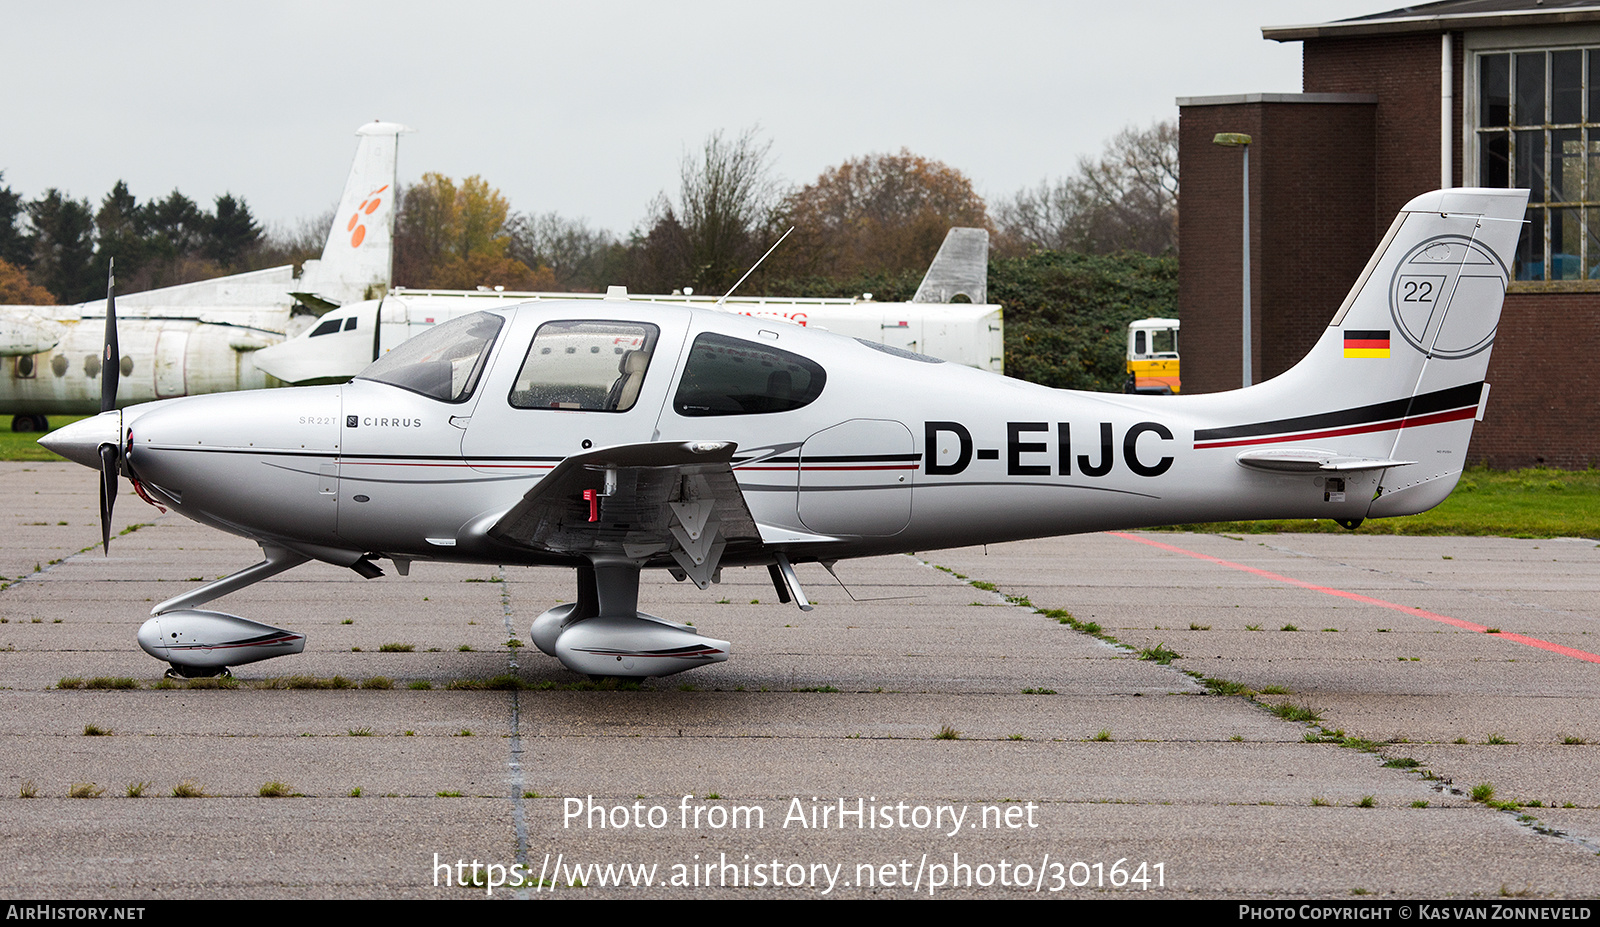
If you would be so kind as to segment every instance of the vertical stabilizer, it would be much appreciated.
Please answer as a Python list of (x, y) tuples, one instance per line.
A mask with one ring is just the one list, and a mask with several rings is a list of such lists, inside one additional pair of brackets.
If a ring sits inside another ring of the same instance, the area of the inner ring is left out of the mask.
[(412, 131), (403, 125), (376, 121), (362, 126), (357, 133), (360, 139), (351, 171), (327, 238), (321, 261), (307, 261), (298, 288), (315, 302), (339, 304), (379, 297), (389, 288), (392, 272), (398, 135)]
[(949, 303), (958, 295), (964, 295), (975, 304), (986, 304), (987, 267), (989, 238), (987, 230), (975, 228), (951, 228), (912, 300), (913, 303)]
[(1371, 518), (1415, 513), (1439, 504), (1456, 484), (1464, 464), (1473, 424), (1481, 409), (1485, 377), (1528, 196), (1527, 190), (1458, 188), (1423, 194), (1404, 207), (1332, 322), (1307, 357), (1280, 377), (1233, 394), (1240, 405), (1269, 420), (1223, 429), (1203, 429), (1196, 434), (1197, 447), (1283, 447), (1291, 444), (1374, 461), (1397, 461), (1382, 472), (1379, 493), (1367, 513)]

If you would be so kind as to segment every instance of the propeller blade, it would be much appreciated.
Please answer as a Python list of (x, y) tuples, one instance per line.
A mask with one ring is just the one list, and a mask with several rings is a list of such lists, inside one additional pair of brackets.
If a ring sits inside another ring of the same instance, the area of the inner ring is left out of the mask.
[(111, 258), (109, 267), (106, 306), (106, 325), (104, 339), (104, 351), (102, 369), (102, 391), (100, 411), (105, 412), (115, 408), (117, 387), (120, 377), (120, 350), (118, 341), (114, 299), (114, 258)]
[(101, 462), (100, 509), (103, 540), (103, 552), (108, 554), (112, 514), (118, 487), (118, 476), (117, 467), (119, 452), (117, 446), (110, 444), (102, 444), (99, 449)]

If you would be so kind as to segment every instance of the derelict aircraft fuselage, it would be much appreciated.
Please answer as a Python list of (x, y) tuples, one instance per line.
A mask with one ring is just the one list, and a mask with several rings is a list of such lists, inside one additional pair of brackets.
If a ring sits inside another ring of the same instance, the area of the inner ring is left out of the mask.
[(290, 633), (194, 606), (314, 558), (376, 576), (384, 559), (405, 573), (414, 560), (576, 566), (579, 597), (534, 621), (533, 641), (573, 669), (594, 675), (659, 676), (726, 658), (728, 643), (637, 611), (639, 571), (662, 567), (705, 588), (725, 566), (767, 566), (781, 597), (806, 602), (791, 564), (1109, 529), (1228, 519), (1323, 517), (1347, 523), (1426, 510), (1453, 489), (1486, 394), (1484, 375), (1527, 193), (1516, 190), (1449, 190), (1426, 195), (1408, 204), (1308, 358), (1278, 378), (1237, 392), (1169, 397), (1059, 391), (840, 336), (700, 309), (606, 301), (531, 303), (464, 316), (400, 345), (349, 384), (187, 398), (132, 407), (61, 429), (44, 443), (89, 466), (100, 466), (102, 444), (116, 443), (120, 468), (146, 495), (196, 520), (260, 542), (264, 562), (158, 606), (140, 641), (179, 670), (209, 670), (277, 654), (236, 645), (229, 660), (197, 630), (233, 620), (234, 644)]

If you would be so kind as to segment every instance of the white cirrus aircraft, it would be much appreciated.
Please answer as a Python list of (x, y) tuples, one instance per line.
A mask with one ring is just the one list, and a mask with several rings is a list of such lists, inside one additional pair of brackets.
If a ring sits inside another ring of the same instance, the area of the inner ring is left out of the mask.
[(532, 641), (575, 671), (596, 676), (656, 677), (727, 659), (730, 644), (638, 610), (640, 571), (662, 568), (705, 589), (725, 566), (767, 566), (780, 598), (808, 609), (793, 564), (1092, 531), (1228, 519), (1323, 517), (1346, 523), (1421, 512), (1441, 502), (1455, 486), (1488, 392), (1484, 377), (1528, 193), (1520, 190), (1456, 189), (1420, 195), (1404, 208), (1309, 356), (1282, 376), (1236, 392), (1153, 397), (1054, 390), (863, 341), (704, 309), (610, 301), (532, 303), (465, 314), (395, 348), (347, 384), (173, 399), (109, 411), (47, 435), (40, 443), (102, 473), (107, 514), (120, 472), (145, 496), (200, 522), (259, 542), (263, 561), (156, 606), (138, 640), (179, 674), (206, 674), (303, 648), (302, 635), (195, 607), (313, 559), (347, 567), (370, 579), (387, 559), (403, 576), (417, 559), (574, 568), (578, 596), (533, 621)]

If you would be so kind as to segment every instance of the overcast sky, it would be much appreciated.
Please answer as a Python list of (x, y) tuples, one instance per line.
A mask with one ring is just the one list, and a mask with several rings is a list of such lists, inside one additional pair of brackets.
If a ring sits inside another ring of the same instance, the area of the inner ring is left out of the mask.
[(758, 126), (771, 141), (776, 172), (789, 183), (804, 183), (847, 158), (905, 148), (963, 170), (992, 203), (1048, 178), (1063, 176), (1122, 127), (1176, 117), (1176, 96), (1300, 90), (1301, 44), (1264, 41), (1261, 26), (1321, 22), (1390, 9), (1398, 3), (1294, 0), (1075, 2), (809, 0), (787, 4), (690, 0), (667, 2), (282, 2), (81, 2), (9, 4), (0, 73), (8, 90), (0, 153), (3, 183), (30, 200), (52, 186), (96, 204), (122, 178), (141, 201), (178, 190), (207, 206), (223, 191), (244, 197), (262, 223), (294, 224), (334, 206), (355, 149), (354, 129), (377, 117), (416, 129), (401, 140), (399, 170), (403, 184), (431, 170), (456, 178), (481, 174), (523, 212), (556, 211), (622, 235), (638, 223), (658, 191), (676, 192), (679, 161), (711, 133)]

